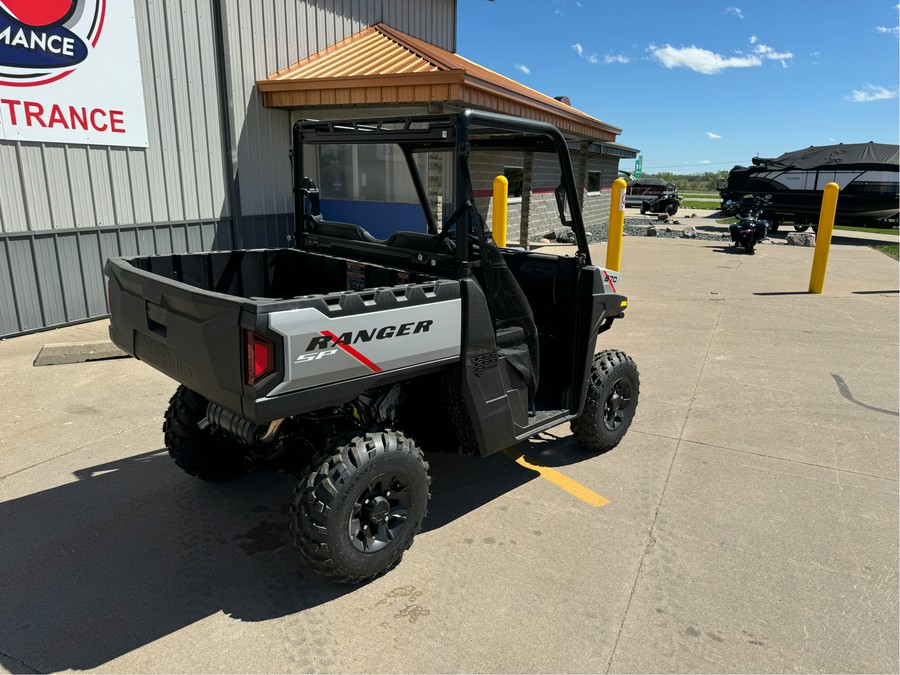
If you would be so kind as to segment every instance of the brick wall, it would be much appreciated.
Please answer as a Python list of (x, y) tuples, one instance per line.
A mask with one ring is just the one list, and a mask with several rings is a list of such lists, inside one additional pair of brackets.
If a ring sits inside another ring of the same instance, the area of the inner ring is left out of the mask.
[[(532, 167), (531, 178), (532, 193), (521, 198), (511, 198), (508, 207), (508, 221), (507, 240), (510, 245), (521, 244), (523, 210), (528, 214), (528, 241), (536, 241), (551, 231), (562, 229), (554, 196), (551, 191), (559, 183), (560, 169), (557, 157), (538, 152), (530, 158), (520, 152), (489, 152), (479, 151), (472, 154), (468, 165), (476, 197), (476, 206), (490, 229), (493, 215), (491, 191), (494, 177), (504, 174), (504, 167), (513, 166), (526, 168), (525, 187), (529, 187), (528, 167)], [(577, 163), (575, 168), (582, 190), (581, 201), (586, 230), (592, 233), (594, 242), (607, 239), (611, 195), (610, 188), (618, 173), (618, 158), (601, 155), (589, 154), (585, 160), (578, 156), (572, 158)], [(587, 171), (601, 171), (601, 193), (587, 194)]]

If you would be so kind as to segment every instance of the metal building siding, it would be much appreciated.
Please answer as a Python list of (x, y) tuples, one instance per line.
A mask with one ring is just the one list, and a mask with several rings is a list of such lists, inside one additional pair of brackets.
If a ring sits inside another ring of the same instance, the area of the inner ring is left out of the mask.
[(0, 232), (14, 232), (26, 229), (26, 211), (18, 166), (18, 147), (14, 144), (0, 143)]
[[(72, 201), (74, 217), (69, 226), (81, 228), (96, 226), (97, 220), (94, 207), (94, 200), (90, 176), (87, 147), (79, 146), (73, 146), (65, 150), (68, 181), (68, 195)], [(65, 223), (56, 223), (60, 227), (65, 227)], [(62, 189), (62, 185), (56, 187)]]

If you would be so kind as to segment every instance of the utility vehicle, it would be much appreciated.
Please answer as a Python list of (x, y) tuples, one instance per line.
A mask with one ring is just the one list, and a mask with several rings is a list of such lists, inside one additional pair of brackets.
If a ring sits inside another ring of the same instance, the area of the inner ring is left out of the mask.
[[(578, 443), (592, 451), (607, 451), (620, 441), (634, 417), (640, 387), (635, 363), (620, 351), (595, 352), (597, 340), (627, 308), (618, 273), (592, 265), (566, 141), (552, 125), (468, 109), (458, 114), (340, 122), (298, 122), (293, 128), (292, 166), (295, 201), (293, 247), (115, 258), (107, 261), (112, 339), (120, 348), (180, 382), (163, 420), (165, 444), (174, 461), (189, 474), (205, 480), (227, 480), (262, 469), (281, 469), (300, 478), (292, 500), (290, 530), (301, 557), (317, 573), (334, 581), (357, 582), (378, 576), (396, 565), (422, 525), (430, 490), (424, 451), (488, 455), (568, 421)], [(482, 217), (487, 194), (473, 178), (491, 175), (494, 164), (527, 154), (537, 173), (557, 184), (543, 193), (561, 225), (573, 229), (578, 244), (571, 256), (495, 246)]]

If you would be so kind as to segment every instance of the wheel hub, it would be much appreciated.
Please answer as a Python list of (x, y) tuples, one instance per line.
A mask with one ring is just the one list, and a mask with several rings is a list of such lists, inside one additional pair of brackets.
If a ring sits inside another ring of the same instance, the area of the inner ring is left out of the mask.
[(604, 413), (605, 425), (608, 430), (614, 431), (624, 423), (626, 409), (630, 405), (632, 397), (632, 392), (631, 385), (627, 379), (623, 378), (616, 381), (613, 385), (607, 398)]
[(622, 398), (620, 394), (615, 391), (609, 399), (609, 405), (612, 411), (618, 411), (621, 407), (622, 402)]
[(359, 552), (372, 553), (379, 551), (394, 541), (406, 525), (407, 513), (410, 506), (409, 478), (400, 473), (384, 475), (373, 480), (358, 496), (351, 512), (348, 527), (351, 543)]
[(371, 500), (369, 504), (364, 507), (363, 512), (363, 518), (369, 521), (369, 524), (375, 525), (386, 520), (391, 508), (388, 500), (385, 497), (379, 496)]

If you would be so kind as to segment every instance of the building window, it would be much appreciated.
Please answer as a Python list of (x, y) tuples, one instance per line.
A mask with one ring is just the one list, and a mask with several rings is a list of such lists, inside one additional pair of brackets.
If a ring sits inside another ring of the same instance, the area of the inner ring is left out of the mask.
[(523, 167), (508, 166), (504, 166), (504, 175), (508, 181), (508, 195), (509, 199), (522, 197), (523, 181), (524, 176)]
[(599, 194), (601, 191), (601, 183), (602, 171), (588, 171), (587, 184), (587, 194)]

